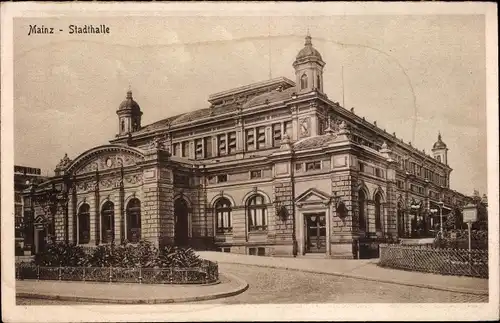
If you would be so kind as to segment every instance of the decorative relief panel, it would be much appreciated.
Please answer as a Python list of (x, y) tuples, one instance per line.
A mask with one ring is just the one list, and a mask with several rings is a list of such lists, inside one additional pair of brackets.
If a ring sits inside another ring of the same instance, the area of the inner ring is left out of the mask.
[(135, 175), (131, 175), (125, 176), (125, 181), (128, 183), (132, 184), (136, 184), (142, 182), (142, 174), (133, 174)]
[(100, 181), (100, 186), (105, 189), (113, 187), (114, 181), (112, 178), (107, 178)]
[(310, 130), (311, 120), (308, 116), (307, 118), (304, 118), (299, 121), (300, 132), (300, 136), (303, 137), (308, 137), (310, 134)]
[(134, 156), (123, 154), (117, 154), (115, 155), (110, 155), (100, 156), (90, 161), (86, 165), (79, 169), (76, 173), (79, 174), (94, 172), (97, 170), (103, 170), (115, 168), (118, 168), (122, 166), (130, 166), (136, 164), (136, 159)]

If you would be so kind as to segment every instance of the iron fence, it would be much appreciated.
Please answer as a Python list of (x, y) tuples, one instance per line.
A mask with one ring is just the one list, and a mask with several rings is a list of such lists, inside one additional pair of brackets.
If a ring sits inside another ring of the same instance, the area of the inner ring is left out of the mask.
[(444, 249), (424, 246), (390, 245), (379, 245), (380, 253), (379, 266), (415, 271), (434, 273), (445, 275), (467, 276), (488, 278), (488, 250), (482, 250)]
[(167, 268), (149, 268), (133, 267), (129, 268), (115, 267), (51, 267), (37, 266), (33, 264), (25, 263), (16, 264), (16, 279), (22, 280), (25, 279), (70, 281), (82, 281), (134, 283), (157, 284), (204, 284), (213, 283), (219, 280), (218, 264), (205, 259), (199, 267), (187, 268), (179, 268), (175, 267)]

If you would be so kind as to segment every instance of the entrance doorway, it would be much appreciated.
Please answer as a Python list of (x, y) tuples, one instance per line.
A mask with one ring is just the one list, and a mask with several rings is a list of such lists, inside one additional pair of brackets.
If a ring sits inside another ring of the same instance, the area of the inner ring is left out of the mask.
[(43, 228), (35, 228), (35, 254), (37, 254), (43, 251), (44, 251), (46, 244), (46, 232), (45, 228), (41, 227)]
[(188, 211), (189, 213), (187, 202), (183, 199), (177, 199), (174, 204), (175, 231), (175, 235), (174, 239), (175, 245), (181, 246), (185, 246), (188, 244), (189, 238), (188, 232), (189, 228), (188, 219)]
[(305, 253), (326, 253), (326, 217), (324, 212), (320, 213), (308, 214), (304, 214), (306, 239), (306, 244)]

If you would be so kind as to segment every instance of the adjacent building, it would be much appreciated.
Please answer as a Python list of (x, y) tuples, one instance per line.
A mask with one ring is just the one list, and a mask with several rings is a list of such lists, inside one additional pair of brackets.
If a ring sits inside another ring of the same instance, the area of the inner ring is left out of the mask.
[(130, 90), (117, 110), (117, 135), (106, 144), (90, 149), (71, 159), (66, 155), (56, 167), (54, 177), (24, 192), (33, 217), (32, 235), (38, 251), (48, 236), (82, 245), (96, 245), (127, 241), (133, 243), (146, 238), (157, 245), (176, 244), (246, 254), (273, 255), (301, 255), (316, 253), (335, 258), (353, 258), (353, 241), (378, 241), (389, 238), (425, 235), (435, 229), (441, 212), (464, 204), (467, 197), (449, 188), (452, 169), (448, 163), (448, 148), (436, 130), (436, 143), (430, 143), (430, 154), (407, 143), (331, 100), (323, 90), (323, 71), (326, 64), (308, 36), (293, 62), (294, 80), (282, 77), (247, 85), (211, 95), (208, 99), (209, 107), (170, 117), (148, 125), (141, 124), (143, 111)]
[(25, 248), (26, 249), (30, 250), (31, 244), (25, 245), (25, 224), (26, 226), (22, 195), (24, 190), (32, 184), (38, 184), (47, 179), (41, 175), (41, 169), (16, 165), (14, 167), (14, 212), (15, 234), (15, 255), (24, 255)]

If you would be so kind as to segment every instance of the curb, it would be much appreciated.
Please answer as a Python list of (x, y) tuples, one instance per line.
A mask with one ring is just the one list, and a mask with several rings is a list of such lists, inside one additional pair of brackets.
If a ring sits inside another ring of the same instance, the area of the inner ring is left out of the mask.
[(80, 302), (105, 303), (114, 304), (155, 304), (178, 303), (194, 302), (198, 301), (218, 299), (237, 295), (247, 290), (249, 285), (246, 281), (238, 277), (228, 273), (222, 274), (232, 281), (237, 281), (238, 286), (228, 291), (204, 295), (198, 296), (158, 299), (116, 299), (92, 297), (69, 296), (51, 295), (32, 293), (16, 293), (16, 297), (36, 299), (57, 300)]
[(382, 279), (343, 273), (331, 272), (327, 272), (315, 270), (303, 269), (288, 267), (283, 267), (270, 265), (254, 264), (250, 264), (237, 262), (225, 261), (218, 261), (218, 263), (237, 264), (258, 267), (271, 268), (295, 271), (299, 271), (307, 273), (311, 273), (328, 275), (370, 281), (392, 284), (415, 287), (437, 290), (467, 294), (478, 295), (489, 295), (488, 291), (463, 288), (456, 288), (443, 286), (439, 286), (427, 284), (411, 283), (402, 281)]

